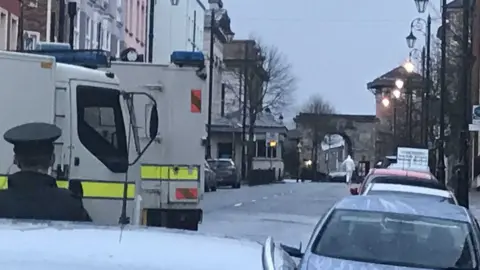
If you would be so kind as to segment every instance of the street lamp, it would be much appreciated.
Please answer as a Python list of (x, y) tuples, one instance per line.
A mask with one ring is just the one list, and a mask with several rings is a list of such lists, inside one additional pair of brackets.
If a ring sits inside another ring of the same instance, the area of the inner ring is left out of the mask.
[(415, 0), (416, 8), (417, 6), (417, 11), (420, 13), (424, 13), (426, 11), (427, 3), (428, 5), (428, 0)]
[[(417, 18), (411, 21), (410, 34), (407, 38), (407, 43), (409, 48), (413, 48), (416, 40), (417, 39), (413, 33), (413, 30), (420, 32), (425, 35), (426, 43), (424, 49), (422, 52), (422, 76), (424, 79), (424, 91), (422, 97), (422, 129), (421, 133), (422, 141), (425, 147), (428, 147), (429, 116), (429, 104), (431, 83), (430, 74), (430, 69), (431, 29), (431, 17), (429, 14), (426, 21), (422, 18)], [(418, 7), (420, 3), (416, 0), (417, 8), (422, 13), (426, 10), (421, 11)], [(429, 2), (424, 0), (423, 0), (425, 5)]]
[(398, 89), (393, 90), (393, 93), (392, 93), (395, 99), (399, 99), (401, 95), (401, 91)]
[(411, 30), (409, 34), (406, 38), (406, 40), (408, 48), (414, 48), (417, 38), (416, 37)]
[(398, 79), (395, 81), (395, 85), (398, 89), (402, 89), (404, 85), (404, 81), (400, 79)]
[(301, 158), (302, 148), (302, 144), (300, 140), (297, 145), (297, 156), (298, 160), (297, 175), (297, 181), (298, 183), (300, 178), (303, 179), (303, 177), (301, 177), (301, 172), (302, 162)]
[(405, 70), (406, 70), (408, 74), (407, 77), (407, 81), (405, 85), (406, 105), (406, 115), (407, 127), (408, 127), (407, 131), (409, 139), (409, 143), (411, 147), (413, 143), (413, 138), (412, 129), (413, 125), (412, 120), (412, 107), (413, 91), (412, 91), (410, 83), (410, 79), (411, 73), (413, 73), (415, 69), (415, 65), (413, 64), (411, 60), (412, 56), (412, 52), (414, 52), (414, 50), (412, 50), (409, 55), (409, 59), (403, 66)]
[(415, 70), (415, 66), (410, 60), (406, 62), (405, 62), (403, 66), (406, 71), (410, 74), (411, 73)]
[(390, 100), (386, 97), (385, 96), (382, 100), (382, 103), (384, 107), (388, 108), (390, 105)]

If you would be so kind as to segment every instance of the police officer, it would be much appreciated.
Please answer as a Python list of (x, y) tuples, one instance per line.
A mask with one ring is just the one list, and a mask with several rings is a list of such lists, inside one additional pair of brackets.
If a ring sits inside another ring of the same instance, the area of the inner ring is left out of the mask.
[(14, 163), (21, 171), (8, 176), (8, 189), (0, 191), (0, 218), (30, 219), (43, 220), (72, 221), (92, 221), (83, 205), (82, 200), (67, 189), (57, 188), (56, 179), (48, 175), (48, 171), (54, 162), (54, 146), (53, 142), (61, 136), (61, 130), (55, 125), (44, 123), (28, 123), (10, 129), (4, 135), (4, 139), (8, 142), (14, 145)]

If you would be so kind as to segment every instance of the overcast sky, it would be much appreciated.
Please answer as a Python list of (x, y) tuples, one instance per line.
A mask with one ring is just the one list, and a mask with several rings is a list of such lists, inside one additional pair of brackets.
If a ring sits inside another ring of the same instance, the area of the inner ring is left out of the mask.
[[(401, 64), (407, 59), (409, 50), (406, 45), (405, 37), (409, 34), (410, 22), (415, 18), (420, 16), (427, 17), (417, 13), (414, 0), (295, 0), (223, 0), (226, 8), (232, 20), (232, 28), (238, 39), (246, 38), (252, 33), (261, 37), (265, 42), (277, 45), (287, 56), (293, 65), (295, 74), (299, 80), (299, 88), (296, 103), (298, 109), (311, 95), (318, 93), (335, 106), (339, 113), (350, 114), (375, 114), (374, 96), (366, 88), (366, 83)], [(431, 6), (432, 17), (438, 17), (438, 8)], [(417, 48), (424, 42), (420, 34), (416, 34), (419, 38)]]

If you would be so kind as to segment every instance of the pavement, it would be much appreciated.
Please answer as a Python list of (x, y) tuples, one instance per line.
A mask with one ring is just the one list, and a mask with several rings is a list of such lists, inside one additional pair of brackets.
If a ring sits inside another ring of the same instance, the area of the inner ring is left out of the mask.
[(200, 226), (199, 231), (204, 233), (251, 239), (262, 243), (268, 236), (273, 236), (276, 241), (295, 246), (302, 242), (305, 246), (314, 227), (320, 218), (336, 201), (349, 194), (346, 185), (341, 183), (298, 183), (294, 180), (284, 180), (285, 184), (254, 186), (243, 186), (239, 189), (219, 189), (215, 192), (206, 193), (202, 202), (204, 217), (203, 222)]

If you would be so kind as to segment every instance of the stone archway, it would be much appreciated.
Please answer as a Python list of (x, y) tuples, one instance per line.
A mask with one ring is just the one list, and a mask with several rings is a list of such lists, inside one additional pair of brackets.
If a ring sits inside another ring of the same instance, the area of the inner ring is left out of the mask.
[(378, 121), (374, 115), (352, 115), (330, 114), (322, 114), (300, 113), (294, 120), (298, 129), (301, 133), (305, 145), (312, 147), (313, 145), (311, 139), (312, 130), (316, 130), (322, 139), (327, 134), (338, 134), (344, 139), (346, 151), (356, 161), (364, 160), (369, 161), (375, 160), (376, 133)]

